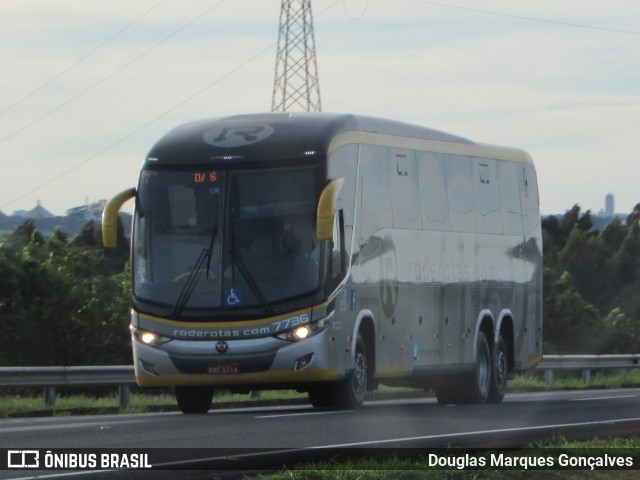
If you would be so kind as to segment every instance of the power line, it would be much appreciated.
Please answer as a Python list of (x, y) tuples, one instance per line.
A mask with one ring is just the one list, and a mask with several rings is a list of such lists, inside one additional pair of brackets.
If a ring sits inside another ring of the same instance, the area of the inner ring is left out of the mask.
[(145, 129), (184, 105), (191, 101), (253, 61), (271, 49), (275, 46), (275, 42), (269, 45), (265, 48), (224, 74), (181, 101), (122, 137), (101, 150), (84, 159), (48, 180), (36, 186), (24, 193), (1, 205), (1, 209), (52, 183), (123, 143)]
[[(232, 75), (264, 54), (273, 48), (277, 45), (277, 41), (271, 43), (267, 46), (223, 75), (220, 76), (191, 95), (163, 112), (104, 148), (84, 159), (58, 174), (1, 205), (0, 208), (4, 208), (49, 185), (102, 155), (125, 142), (156, 122), (165, 117), (182, 106), (193, 100), (208, 90)], [(327, 7), (313, 16), (316, 18), (320, 16), (340, 2), (342, 0), (336, 0)]]
[(182, 26), (126, 63), (72, 97), (28, 123), (0, 139), (0, 144), (33, 126), (49, 116), (65, 107), (103, 83), (142, 58), (178, 34), (222, 4), (226, 0), (221, 0), (217, 3), (210, 7)]
[(345, 14), (349, 19), (354, 20), (359, 20), (363, 18), (367, 11), (369, 6), (369, 1), (371, 0), (366, 0), (366, 1), (361, 13), (355, 16), (349, 13), (347, 6), (347, 0), (343, 0), (343, 5), (345, 13)]
[[(10, 111), (37, 93), (45, 88), (71, 70), (105, 46), (127, 30), (167, 0), (161, 0), (123, 27), (101, 43), (95, 47), (72, 64), (68, 66), (41, 85), (0, 112), (0, 117)], [(0, 2), (0, 6), (4, 5)]]
[(616, 33), (636, 35), (640, 35), (640, 31), (611, 28), (577, 23), (573, 22), (560, 21), (535, 17), (511, 14), (456, 5), (426, 0), (413, 0), (418, 3), (428, 4), (441, 7), (466, 11), (482, 14), (520, 20), (550, 24), (554, 25), (600, 31), (612, 33)]

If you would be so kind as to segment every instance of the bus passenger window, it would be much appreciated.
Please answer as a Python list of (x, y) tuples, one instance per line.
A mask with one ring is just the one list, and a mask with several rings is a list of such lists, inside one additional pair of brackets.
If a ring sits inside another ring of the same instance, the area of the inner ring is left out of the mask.
[(422, 229), (422, 222), (420, 208), (420, 202), (415, 157), (415, 152), (407, 150), (389, 151), (391, 158), (391, 164), (395, 165), (394, 172), (390, 172), (394, 228), (403, 229)]
[(344, 214), (343, 210), (338, 210), (334, 216), (333, 238), (331, 244), (329, 280), (327, 286), (329, 290), (333, 290), (340, 282), (346, 273), (346, 254), (344, 232)]
[(521, 199), (523, 220), (525, 235), (528, 235), (535, 230), (539, 223), (539, 206), (537, 180), (535, 171), (532, 165), (526, 164), (521, 170), (522, 177), (520, 182), (521, 190)]
[(497, 168), (502, 214), (504, 233), (508, 235), (523, 235), (523, 227), (520, 198), (518, 184), (516, 163), (505, 161), (497, 161)]
[(381, 147), (366, 145), (363, 150), (362, 166), (363, 180), (361, 206), (362, 210), (358, 236), (358, 243), (361, 247), (373, 233), (384, 228), (393, 228), (393, 221), (389, 174), (388, 149)]
[(498, 188), (495, 160), (483, 158), (473, 158), (472, 163), (474, 171), (474, 186), (476, 205), (478, 232), (490, 234), (503, 234), (502, 216), (500, 198)]
[(336, 208), (344, 211), (345, 235), (345, 243), (347, 251), (347, 257), (351, 256), (351, 250), (356, 203), (356, 190), (357, 168), (359, 149), (358, 144), (348, 144), (340, 147), (331, 153), (328, 159), (328, 174), (330, 179), (340, 178), (341, 177), (345, 179), (344, 185), (339, 192), (336, 204)]
[(445, 159), (445, 165), (447, 192), (451, 225), (451, 230), (459, 232), (477, 232), (476, 204), (472, 179), (471, 162), (469, 157), (447, 155)]
[(419, 188), (423, 230), (450, 231), (445, 171), (442, 154), (427, 152), (418, 152), (417, 157), (417, 168), (419, 183)]

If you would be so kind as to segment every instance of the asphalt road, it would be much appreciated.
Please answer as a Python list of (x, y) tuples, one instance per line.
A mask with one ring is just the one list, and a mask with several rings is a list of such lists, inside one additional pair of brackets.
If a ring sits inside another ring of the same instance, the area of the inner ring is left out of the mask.
[[(581, 438), (627, 435), (640, 432), (640, 389), (621, 389), (519, 394), (508, 395), (502, 404), (439, 406), (433, 398), (368, 402), (358, 411), (316, 410), (309, 406), (269, 407), (227, 410), (212, 410), (206, 415), (183, 415), (179, 413), (14, 419), (0, 421), (0, 448), (29, 449), (93, 448), (98, 449), (129, 448), (133, 449), (156, 448), (170, 449), (159, 463), (170, 463), (194, 457), (203, 459), (200, 466), (214, 465), (216, 460), (223, 457), (227, 462), (242, 459), (243, 464), (259, 466), (268, 453), (279, 450), (280, 460), (314, 452), (318, 458), (338, 449), (376, 449), (380, 452), (411, 448), (428, 449), (450, 446), (488, 448), (522, 447), (535, 440), (553, 437)], [(1, 471), (0, 478), (25, 478), (27, 472)], [(158, 457), (153, 462), (158, 467)]]

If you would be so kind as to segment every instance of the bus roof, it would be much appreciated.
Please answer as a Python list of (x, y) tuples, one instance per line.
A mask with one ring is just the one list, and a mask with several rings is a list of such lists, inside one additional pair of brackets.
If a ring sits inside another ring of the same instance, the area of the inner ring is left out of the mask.
[[(412, 143), (447, 145), (464, 151), (487, 148), (464, 138), (428, 128), (386, 119), (348, 114), (308, 113), (267, 113), (263, 114), (248, 114), (201, 120), (181, 125), (171, 130), (154, 145), (147, 156), (147, 165), (196, 165), (222, 163), (258, 163), (299, 159), (305, 156), (312, 158), (325, 155), (336, 146), (336, 139), (380, 138), (395, 139), (401, 144), (403, 138)], [(491, 151), (501, 148), (490, 147)]]

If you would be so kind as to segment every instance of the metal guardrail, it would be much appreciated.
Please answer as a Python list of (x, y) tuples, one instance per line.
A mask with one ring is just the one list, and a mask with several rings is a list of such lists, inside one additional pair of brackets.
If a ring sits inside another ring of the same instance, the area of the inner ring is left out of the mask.
[(96, 366), (36, 367), (0, 367), (0, 388), (6, 387), (19, 388), (43, 388), (45, 403), (51, 406), (55, 404), (57, 388), (73, 386), (117, 386), (119, 390), (119, 404), (122, 409), (128, 405), (131, 386), (135, 385), (134, 368), (128, 364), (121, 366)]
[(57, 367), (0, 367), (0, 387), (50, 387), (73, 386), (118, 386), (122, 384), (134, 385), (135, 381), (133, 366), (124, 365), (120, 366), (79, 366)]
[(553, 386), (555, 370), (574, 371), (581, 370), (583, 382), (586, 386), (590, 383), (592, 370), (613, 369), (624, 370), (640, 367), (640, 354), (636, 355), (545, 355), (542, 361), (534, 368), (539, 371), (544, 371), (545, 384), (549, 387)]
[[(45, 402), (49, 405), (54, 405), (56, 397), (56, 389), (61, 387), (78, 386), (117, 386), (119, 390), (121, 408), (128, 406), (130, 387), (135, 385), (134, 370), (133, 366), (127, 365), (121, 366), (79, 366), (57, 367), (0, 367), (0, 388), (44, 388)], [(553, 386), (554, 370), (566, 370), (582, 371), (583, 382), (589, 385), (592, 370), (613, 369), (624, 370), (640, 367), (640, 354), (635, 355), (545, 355), (540, 363), (536, 366), (535, 370), (544, 372), (545, 383), (549, 387)]]

